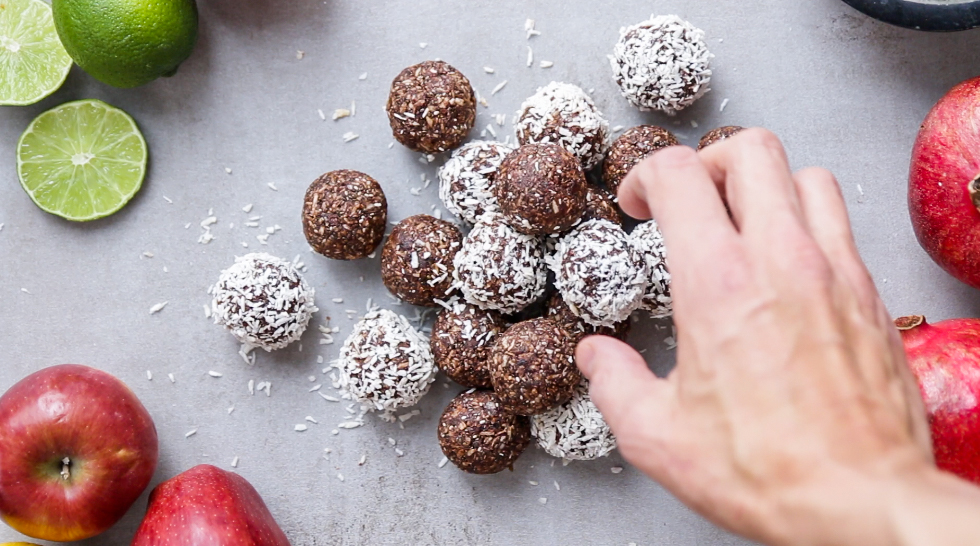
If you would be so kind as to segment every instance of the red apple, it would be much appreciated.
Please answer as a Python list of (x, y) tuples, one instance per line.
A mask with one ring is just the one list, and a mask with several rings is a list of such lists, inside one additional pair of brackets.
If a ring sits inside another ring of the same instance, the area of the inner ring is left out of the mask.
[(980, 160), (980, 77), (959, 84), (937, 103), (924, 121), (913, 148), (909, 187), (909, 205), (913, 227), (920, 244), (939, 265), (956, 278), (976, 288), (980, 288)]
[(158, 442), (156, 430), (150, 415), (132, 391), (118, 379), (104, 372), (80, 365), (62, 365), (44, 369), (21, 380), (0, 397), (0, 517), (13, 528), (26, 535), (44, 540), (63, 541), (81, 540), (102, 533), (121, 518), (150, 482), (158, 460)]
[(902, 336), (910, 367), (918, 382), (928, 414), (937, 466), (980, 485), (980, 319), (955, 319), (928, 325), (922, 315), (898, 318), (896, 322)]
[(291, 546), (287, 538), (252, 485), (239, 475), (208, 465), (199, 465), (157, 486), (150, 495), (147, 513), (136, 534), (131, 546)]

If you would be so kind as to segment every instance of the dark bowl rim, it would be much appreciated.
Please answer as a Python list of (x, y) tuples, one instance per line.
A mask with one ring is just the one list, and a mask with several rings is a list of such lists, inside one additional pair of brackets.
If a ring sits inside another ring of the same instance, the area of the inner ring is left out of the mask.
[(870, 16), (894, 25), (925, 31), (957, 31), (980, 27), (980, 0), (969, 2), (949, 5), (927, 4), (905, 0), (843, 0), (849, 5)]

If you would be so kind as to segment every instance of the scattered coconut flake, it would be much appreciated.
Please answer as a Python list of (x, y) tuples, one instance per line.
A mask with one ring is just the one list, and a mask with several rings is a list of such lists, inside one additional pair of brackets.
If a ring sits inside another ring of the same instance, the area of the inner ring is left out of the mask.
[(362, 454), (362, 455), (358, 462), (358, 466), (363, 466), (366, 462), (367, 455), (366, 454)]
[(542, 497), (538, 499), (538, 502), (543, 505), (545, 505), (547, 502), (547, 498), (543, 497)]
[(301, 50), (297, 50), (296, 52), (296, 56), (297, 60), (301, 60), (304, 58), (305, 54), (305, 52)]
[(331, 402), (340, 402), (340, 399), (333, 396), (328, 395), (322, 392), (318, 392), (319, 395), (324, 399)]
[(251, 379), (248, 382), (248, 390), (250, 395), (254, 395), (255, 389), (255, 381)]
[(234, 404), (227, 409), (227, 414), (230, 415), (234, 412), (235, 408)]
[(422, 42), (418, 44), (421, 49), (426, 49), (428, 45), (428, 44), (424, 42)]
[(344, 108), (342, 109), (336, 109), (332, 116), (332, 120), (336, 121), (341, 119), (346, 118), (351, 116), (351, 110)]
[(482, 69), (488, 74), (493, 74), (495, 73), (495, 69), (491, 67), (486, 66)]
[(532, 49), (529, 45), (527, 48), (527, 63), (526, 63), (528, 68), (532, 67), (534, 58)]
[(141, 257), (151, 258), (155, 257), (153, 253), (148, 251), (144, 251), (141, 255)]
[(338, 435), (340, 431), (337, 429), (333, 429), (331, 432), (332, 435)]
[(448, 458), (444, 456), (439, 462), (438, 465), (437, 463), (438, 468), (443, 468), (449, 462)]
[(231, 464), (231, 465), (233, 468), (237, 468), (240, 458), (237, 456), (236, 456), (232, 459)]
[(359, 135), (356, 134), (352, 132), (347, 132), (342, 137), (345, 143), (346, 143), (350, 142), (359, 138)]
[(396, 456), (400, 457), (404, 456), (404, 452), (401, 449), (395, 448), (394, 453), (395, 451)]
[(175, 377), (173, 373), (168, 373), (168, 379), (169, 379), (171, 383), (175, 383)]
[(147, 379), (151, 381), (152, 381), (153, 377), (152, 372), (149, 370), (147, 370), (146, 373)]
[(613, 474), (618, 474), (622, 472), (623, 470), (623, 468), (618, 466), (613, 466), (615, 467), (611, 467), (610, 470)]
[(538, 486), (539, 484), (539, 482), (533, 480), (529, 480), (529, 484), (533, 486)]
[(337, 479), (342, 482), (344, 481), (344, 476), (342, 474), (338, 473), (337, 475)]
[(508, 81), (509, 80), (505, 80), (496, 86), (495, 86), (491, 92), (491, 95), (495, 95), (499, 92), (507, 85)]
[(322, 109), (318, 108), (317, 111), (319, 118), (324, 121), (326, 120), (326, 118), (325, 114)]
[(554, 62), (550, 61), (549, 61), (544, 60), (540, 61), (540, 68), (545, 69), (551, 68), (554, 66)]
[(556, 481), (554, 481), (553, 484), (556, 490), (559, 491), (560, 491), (560, 486), (558, 482)]
[(278, 191), (278, 189), (276, 185), (272, 182), (270, 182), (266, 184), (270, 189), (274, 191)]
[[(149, 315), (153, 315), (159, 312), (166, 307), (169, 302), (165, 300), (164, 302), (158, 303), (152, 306), (149, 311)], [(21, 289), (24, 290), (26, 293), (26, 289)]]
[(722, 102), (719, 108), (719, 112), (724, 112), (724, 111), (728, 104), (730, 100), (729, 98), (725, 98)]
[(224, 171), (225, 169), (226, 174), (230, 174), (229, 175), (233, 173), (232, 169), (228, 167), (225, 167)]
[(303, 432), (307, 430), (309, 430), (308, 429), (307, 425), (303, 424), (296, 424), (294, 427), (294, 431), (299, 432)]
[(527, 34), (527, 40), (534, 36), (540, 35), (541, 33), (535, 29), (535, 24), (536, 24), (534, 19), (527, 19), (525, 23), (524, 29)]
[(219, 372), (212, 370), (208, 372), (208, 375), (214, 378), (219, 378), (223, 376), (223, 374)]
[(357, 78), (362, 81), (363, 81), (367, 79), (368, 77), (368, 73), (366, 72), (364, 73), (363, 73)]
[(173, 204), (173, 201), (169, 198), (166, 196), (162, 196), (162, 198), (170, 204)]
[(198, 431), (198, 429), (196, 428), (185, 433), (185, 438), (189, 438), (195, 435)]

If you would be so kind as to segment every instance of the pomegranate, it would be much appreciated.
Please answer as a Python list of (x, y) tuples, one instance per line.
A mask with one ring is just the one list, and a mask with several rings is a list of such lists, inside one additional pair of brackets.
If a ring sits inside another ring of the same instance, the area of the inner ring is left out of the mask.
[(980, 485), (980, 319), (957, 319), (928, 324), (922, 316), (899, 317), (895, 322), (902, 336), (910, 367), (918, 382), (928, 415), (937, 467)]
[(909, 185), (909, 205), (913, 227), (920, 244), (939, 265), (956, 278), (976, 288), (980, 288), (980, 178), (980, 78), (974, 78), (956, 86), (934, 106), (923, 123), (913, 148)]

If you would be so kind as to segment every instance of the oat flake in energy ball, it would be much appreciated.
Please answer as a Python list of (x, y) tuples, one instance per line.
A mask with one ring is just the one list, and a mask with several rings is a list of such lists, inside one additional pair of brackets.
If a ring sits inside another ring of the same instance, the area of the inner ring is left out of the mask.
[(441, 61), (427, 61), (403, 70), (393, 81), (386, 107), (393, 136), (403, 145), (413, 150), (429, 154), (444, 152), (457, 147), (466, 137), (475, 124), (476, 112), (476, 100), (474, 92), (468, 79), (451, 65)]
[(460, 394), (452, 400), (441, 416), (438, 427), (439, 444), (445, 456), (463, 471), (476, 474), (493, 474), (512, 466), (530, 443), (531, 437), (528, 418), (514, 415), (504, 410), (497, 396), (492, 391), (474, 391)]
[(671, 277), (667, 267), (667, 255), (663, 237), (656, 222), (652, 220), (637, 226), (630, 235), (631, 243), (643, 256), (647, 263), (649, 271), (649, 283), (643, 302), (643, 308), (650, 312), (652, 318), (665, 318), (673, 315), (670, 287)]
[(388, 310), (381, 309), (371, 312), (355, 325), (354, 329), (343, 345), (337, 365), (339, 390), (369, 410), (382, 412), (386, 417), (398, 409), (413, 406), (428, 392), (437, 372), (428, 340), (414, 328), (406, 318)]
[(552, 143), (560, 145), (577, 157), (581, 162), (584, 170), (588, 171), (597, 165), (602, 159), (608, 144), (609, 125), (590, 97), (579, 87), (568, 83), (552, 82), (546, 86), (538, 89), (536, 93), (525, 101), (518, 113), (515, 129), (518, 140), (522, 145)]
[(704, 39), (704, 32), (676, 15), (656, 16), (639, 24), (621, 29), (619, 41), (614, 47), (610, 60), (615, 80), (620, 86), (623, 95), (631, 104), (644, 110), (658, 110), (672, 116), (692, 104), (707, 92), (712, 73), (709, 67), (711, 55)]
[(616, 440), (610, 428), (599, 411), (590, 398), (587, 380), (583, 379), (577, 387), (571, 399), (548, 411), (531, 417), (531, 429), (538, 445), (550, 455), (567, 460), (592, 460), (606, 456), (616, 448)]
[(556, 275), (555, 284), (569, 308), (592, 326), (614, 328), (642, 305), (645, 292), (649, 282), (649, 269), (643, 255), (631, 243), (630, 237), (620, 226), (604, 220), (592, 220), (582, 224), (561, 238), (553, 255), (548, 258), (549, 267)]
[(500, 209), (494, 191), (494, 187), (497, 171), (504, 158), (515, 149), (507, 144), (490, 141), (473, 141), (456, 150), (451, 157), (438, 171), (440, 197), (448, 211), (470, 224), (475, 224), (483, 214), (496, 212)]
[(216, 284), (208, 290), (212, 296), (211, 311), (214, 322), (227, 328), (238, 341), (242, 343), (247, 351), (257, 347), (269, 351), (280, 349), (299, 339), (305, 330), (313, 313), (318, 310), (314, 304), (314, 289), (307, 284), (299, 272), (291, 263), (264, 253), (252, 253), (236, 259), (235, 264), (222, 272)]
[(546, 288), (547, 274), (542, 242), (538, 238), (520, 233), (504, 223), (499, 215), (485, 215), (465, 238), (462, 247), (455, 257), (454, 283), (467, 301), (484, 309), (496, 310), (506, 314), (517, 313), (543, 296)]

